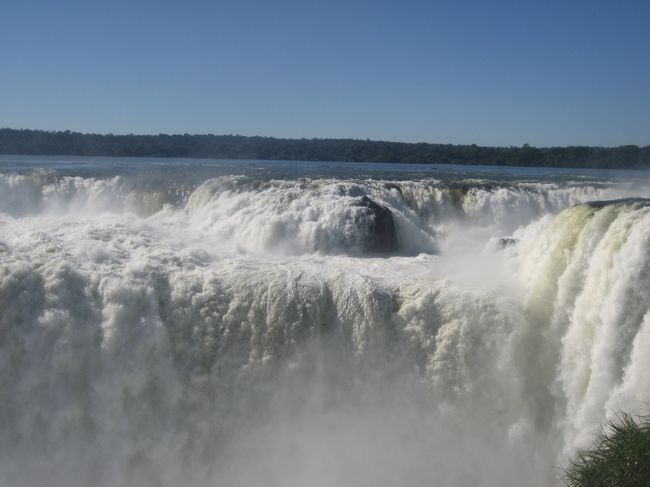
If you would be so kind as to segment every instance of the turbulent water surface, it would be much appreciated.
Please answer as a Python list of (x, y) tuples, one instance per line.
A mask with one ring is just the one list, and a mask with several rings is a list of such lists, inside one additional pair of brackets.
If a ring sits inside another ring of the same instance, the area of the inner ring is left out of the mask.
[(9, 157), (0, 157), (0, 486), (192, 487), (205, 486), (554, 486), (570, 455), (589, 444), (600, 423), (618, 411), (640, 412), (650, 403), (650, 199), (650, 179), (643, 173), (395, 165)]

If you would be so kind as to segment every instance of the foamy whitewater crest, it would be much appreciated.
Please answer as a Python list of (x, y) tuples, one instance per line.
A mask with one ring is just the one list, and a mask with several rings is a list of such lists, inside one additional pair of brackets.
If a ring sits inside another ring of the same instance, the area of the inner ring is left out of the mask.
[(648, 200), (631, 199), (602, 204), (582, 205), (567, 209), (554, 219), (547, 218), (521, 232), (520, 241), (512, 250), (520, 262), (521, 279), (528, 283), (529, 294), (527, 307), (530, 326), (534, 326), (544, 347), (540, 347), (537, 366), (540, 370), (557, 371), (549, 392), (556, 411), (558, 427), (562, 432), (565, 454), (590, 445), (599, 423), (623, 410), (636, 414), (646, 411), (650, 402), (650, 376), (640, 371), (647, 365), (647, 335), (650, 306), (647, 290), (650, 285), (650, 209)]
[(409, 206), (415, 210), (421, 218), (425, 218), (429, 221), (444, 221), (460, 219), (481, 224), (508, 233), (546, 214), (554, 214), (570, 206), (591, 201), (598, 201), (645, 195), (650, 196), (650, 188), (626, 184), (578, 183), (532, 183), (528, 182), (502, 183), (483, 180), (468, 180), (459, 182), (403, 182), (399, 185), (401, 193)]
[(242, 252), (287, 254), (292, 255), (308, 253), (359, 255), (369, 253), (413, 255), (438, 252), (450, 233), (456, 234), (469, 225), (485, 228), (490, 235), (508, 235), (518, 228), (546, 214), (554, 214), (577, 203), (650, 194), (648, 189), (628, 184), (574, 183), (498, 183), (484, 180), (448, 181), (434, 180), (404, 181), (313, 179), (261, 181), (242, 176), (225, 176), (209, 180), (197, 187), (174, 180), (150, 180), (145, 177), (121, 176), (105, 179), (61, 176), (52, 171), (41, 170), (26, 174), (0, 174), (0, 212), (12, 217), (35, 215), (92, 217), (101, 213), (155, 215), (167, 207), (163, 217), (172, 225), (191, 225), (194, 230), (212, 238), (217, 246)]
[(144, 216), (153, 214), (161, 210), (165, 204), (172, 204), (182, 199), (183, 189), (169, 187), (157, 190), (145, 187), (140, 183), (121, 176), (106, 179), (86, 178), (75, 176), (60, 176), (52, 171), (43, 170), (25, 174), (0, 174), (0, 212), (15, 217), (43, 214), (51, 215), (74, 214), (86, 216), (102, 212), (121, 213), (132, 212)]
[[(548, 486), (557, 484), (557, 470), (577, 448), (587, 445), (600, 422), (619, 410), (634, 412), (650, 402), (650, 380), (648, 375), (650, 207), (641, 199), (579, 205), (562, 207), (595, 196), (631, 194), (632, 186), (491, 184), (476, 181), (460, 189), (445, 181), (348, 181), (321, 179), (255, 181), (244, 177), (212, 178), (191, 191), (163, 190), (169, 199), (155, 213), (130, 210), (123, 195), (162, 189), (120, 177), (106, 180), (45, 175), (4, 176), (0, 200), (0, 449), (0, 484), (15, 486), (175, 487), (180, 486), (381, 486), (405, 485)], [(388, 214), (392, 217), (398, 248), (382, 253), (370, 245), (387, 244)], [(499, 222), (509, 209), (524, 223)], [(517, 228), (511, 239), (499, 240), (509, 228)]]
[(589, 201), (621, 198), (639, 194), (639, 188), (628, 185), (525, 183), (500, 184), (483, 181), (452, 183), (433, 180), (417, 181), (344, 181), (332, 179), (264, 181), (255, 181), (245, 177), (228, 176), (208, 181), (196, 189), (189, 199), (187, 207), (191, 219), (202, 232), (215, 236), (222, 242), (231, 242), (240, 250), (248, 252), (272, 251), (293, 254), (316, 252), (328, 254), (344, 253), (363, 254), (369, 238), (373, 238), (375, 216), (358, 202), (365, 197), (389, 210), (396, 229), (397, 246), (401, 254), (435, 253), (439, 248), (439, 241), (451, 224), (486, 226), (492, 234), (505, 235), (545, 214), (556, 213), (569, 206)]
[[(515, 307), (490, 296), (461, 289), (448, 282), (435, 279), (431, 267), (439, 257), (368, 259), (336, 257), (204, 259), (195, 249), (179, 250), (175, 239), (164, 230), (135, 217), (122, 221), (105, 217), (99, 222), (63, 222), (38, 218), (5, 222), (0, 285), (1, 384), (4, 400), (0, 406), (2, 480), (9, 485), (94, 485), (248, 485), (264, 481), (269, 485), (388, 485), (417, 466), (423, 479), (437, 474), (444, 486), (479, 478), (452, 466), (454, 457), (471, 446), (471, 457), (485, 472), (478, 485), (518, 485), (540, 466), (528, 458), (515, 473), (493, 469), (493, 444), (500, 444), (508, 461), (518, 459), (523, 448), (532, 455), (546, 455), (545, 448), (529, 444), (535, 427), (518, 407), (521, 385), (502, 371), (512, 368), (513, 331), (521, 318)], [(452, 449), (444, 444), (465, 430), (464, 415), (483, 403), (473, 428), (489, 417), (500, 420)], [(378, 423), (387, 442), (406, 435), (402, 446), (372, 442)], [(391, 459), (396, 470), (383, 475), (377, 465)], [(318, 460), (326, 453), (339, 471)], [(353, 462), (352, 451), (364, 451), (363, 457)], [(300, 445), (299, 464), (294, 465), (296, 443)], [(268, 441), (272, 456), (259, 443)]]
[[(360, 255), (375, 247), (378, 252), (393, 253), (399, 249), (402, 253), (434, 252), (435, 246), (432, 229), (421, 222), (419, 218), (402, 200), (382, 191), (370, 184), (332, 180), (319, 180), (252, 182), (244, 178), (219, 178), (205, 183), (192, 194), (187, 205), (191, 220), (200, 231), (223, 241), (233, 242), (237, 249), (250, 252), (274, 251), (280, 253), (297, 254), (318, 252), (326, 254), (349, 253)], [(390, 241), (394, 232), (394, 246)], [(373, 242), (385, 243), (373, 246)]]

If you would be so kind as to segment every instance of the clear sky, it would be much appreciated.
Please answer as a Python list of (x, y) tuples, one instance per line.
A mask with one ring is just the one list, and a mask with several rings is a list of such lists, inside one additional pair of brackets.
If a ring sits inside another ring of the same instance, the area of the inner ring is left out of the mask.
[(108, 133), (205, 133), (258, 135), (282, 137), (343, 137), (489, 145), (650, 145), (650, 0), (442, 1), (255, 1), (0, 0), (0, 127), (50, 129)]

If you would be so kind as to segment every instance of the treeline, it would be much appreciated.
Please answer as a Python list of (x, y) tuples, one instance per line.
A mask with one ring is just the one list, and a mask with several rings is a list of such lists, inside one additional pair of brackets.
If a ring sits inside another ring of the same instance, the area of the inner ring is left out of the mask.
[(527, 145), (520, 147), (485, 147), (473, 145), (463, 145), (391, 142), (350, 139), (282, 139), (267, 137), (252, 137), (233, 135), (118, 135), (85, 134), (67, 131), (18, 130), (5, 128), (0, 130), (0, 154), (107, 156), (153, 157), (177, 157), (236, 159), (327, 161), (501, 165), (594, 168), (650, 168), (650, 146), (641, 147), (630, 145), (611, 148), (582, 146), (538, 148)]

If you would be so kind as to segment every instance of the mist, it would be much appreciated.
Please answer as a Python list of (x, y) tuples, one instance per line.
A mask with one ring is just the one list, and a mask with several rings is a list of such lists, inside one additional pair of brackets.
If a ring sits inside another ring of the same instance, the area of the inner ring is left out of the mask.
[[(650, 230), (649, 186), (642, 181), (612, 182), (561, 177), (547, 182), (420, 177), (351, 179), (332, 176), (273, 179), (226, 175), (197, 181), (159, 176), (149, 179), (126, 173), (108, 176), (36, 170), (0, 173), (0, 484), (14, 486), (187, 487), (212, 485), (323, 486), (560, 486), (561, 470), (578, 448), (588, 446), (600, 423), (620, 410), (637, 412), (650, 402), (648, 367)], [(385, 228), (394, 229), (397, 247), (379, 247)]]

